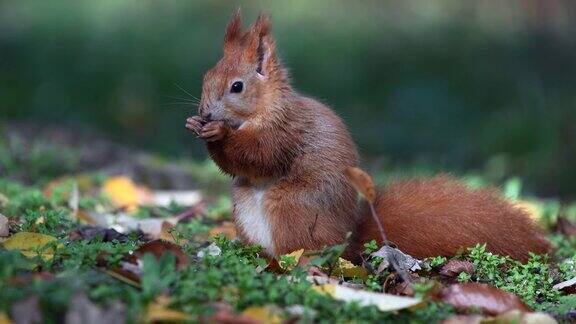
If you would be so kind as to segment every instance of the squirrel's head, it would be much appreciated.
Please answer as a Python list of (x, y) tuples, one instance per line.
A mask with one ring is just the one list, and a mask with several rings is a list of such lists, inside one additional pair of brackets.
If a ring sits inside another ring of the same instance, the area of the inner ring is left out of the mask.
[(269, 17), (261, 13), (255, 22), (247, 31), (242, 31), (240, 13), (239, 9), (233, 16), (226, 29), (224, 40), (224, 54), (222, 59), (211, 69), (204, 76), (201, 100), (199, 107), (199, 115), (206, 120), (223, 120), (227, 122), (233, 127), (238, 128), (245, 122), (261, 116), (267, 108), (268, 104), (278, 92), (289, 88), (285, 71), (276, 55), (274, 41), (270, 33), (271, 26)]

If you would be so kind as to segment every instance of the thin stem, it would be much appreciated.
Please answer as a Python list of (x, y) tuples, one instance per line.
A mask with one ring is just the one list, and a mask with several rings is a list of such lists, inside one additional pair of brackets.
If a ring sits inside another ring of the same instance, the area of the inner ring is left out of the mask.
[(379, 231), (383, 241), (383, 245), (388, 245), (388, 241), (386, 236), (384, 230), (383, 226), (377, 214), (373, 203), (369, 202), (369, 204), (372, 216), (377, 225), (378, 225)]

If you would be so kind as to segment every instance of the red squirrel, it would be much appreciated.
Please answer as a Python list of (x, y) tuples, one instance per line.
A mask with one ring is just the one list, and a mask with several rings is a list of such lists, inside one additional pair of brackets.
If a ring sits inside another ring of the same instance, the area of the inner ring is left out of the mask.
[[(297, 93), (290, 85), (287, 73), (277, 55), (269, 17), (261, 14), (248, 30), (242, 31), (240, 13), (235, 12), (225, 31), (223, 58), (205, 74), (198, 114), (187, 119), (186, 126), (205, 141), (210, 155), (221, 170), (233, 177), (233, 215), (240, 239), (248, 243), (261, 245), (266, 256), (275, 257), (300, 249), (315, 250), (344, 241), (347, 233), (353, 232), (352, 241), (345, 253), (347, 259), (358, 260), (364, 242), (374, 239), (381, 243), (380, 235), (367, 207), (358, 201), (356, 192), (346, 179), (344, 170), (360, 163), (356, 147), (343, 121), (326, 105)], [(487, 250), (525, 262), (531, 252), (539, 254), (549, 252), (550, 245), (539, 228), (533, 224), (525, 212), (503, 198), (493, 189), (472, 190), (450, 177), (441, 176), (432, 179), (407, 181), (394, 183), (379, 191), (376, 208), (389, 241), (393, 242), (403, 251), (415, 257), (451, 256), (463, 249), (479, 243), (487, 243)]]

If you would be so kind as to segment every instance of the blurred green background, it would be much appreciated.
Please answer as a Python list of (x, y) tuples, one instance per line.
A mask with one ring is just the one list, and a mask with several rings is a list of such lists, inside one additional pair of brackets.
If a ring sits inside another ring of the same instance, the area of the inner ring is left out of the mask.
[(200, 97), (202, 74), (219, 59), (224, 28), (233, 10), (241, 4), (245, 24), (251, 23), (261, 9), (271, 13), (280, 55), (290, 69), (294, 87), (331, 105), (347, 122), (365, 160), (378, 168), (443, 170), (457, 173), (478, 170), (502, 178), (520, 175), (534, 193), (575, 199), (576, 186), (576, 2), (544, 0), (500, 1), (253, 1), (246, 2), (218, 1), (71, 0), (43, 1), (2, 0), (0, 4), (0, 122), (34, 120), (43, 124), (73, 125), (97, 130), (118, 141), (167, 155), (204, 159), (206, 155), (203, 145), (184, 130), (184, 119), (195, 111), (192, 106), (173, 104), (182, 100), (170, 97), (187, 97), (178, 86)]

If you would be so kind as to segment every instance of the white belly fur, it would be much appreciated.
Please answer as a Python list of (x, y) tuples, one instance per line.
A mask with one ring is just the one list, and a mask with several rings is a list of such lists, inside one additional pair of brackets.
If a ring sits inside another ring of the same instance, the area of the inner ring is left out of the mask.
[(272, 237), (271, 227), (264, 209), (264, 197), (267, 187), (256, 187), (240, 195), (237, 195), (235, 203), (236, 213), (236, 218), (237, 226), (241, 227), (244, 233), (251, 242), (262, 246), (268, 254), (275, 257), (275, 249)]

